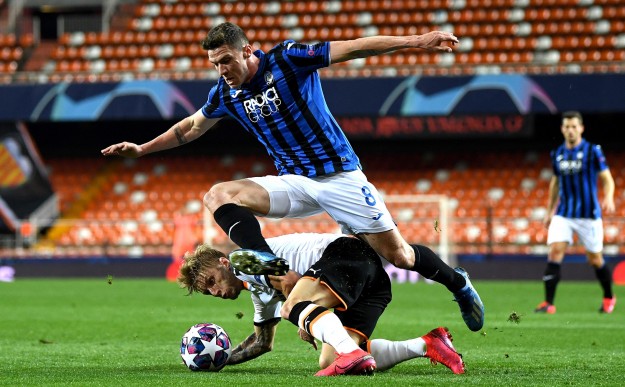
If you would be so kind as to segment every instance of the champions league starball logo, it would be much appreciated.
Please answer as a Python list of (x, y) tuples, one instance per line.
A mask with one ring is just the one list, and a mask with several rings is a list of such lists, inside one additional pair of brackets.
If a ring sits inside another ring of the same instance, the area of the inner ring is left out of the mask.
[[(532, 104), (538, 102), (550, 113), (557, 113), (558, 109), (548, 94), (533, 80), (527, 76), (511, 74), (512, 75), (479, 75), (469, 78), (467, 82), (449, 87), (442, 87), (438, 84), (424, 86), (428, 79), (418, 76), (410, 77), (398, 85), (389, 95), (381, 107), (379, 113), (383, 116), (388, 114), (393, 105), (400, 104), (401, 116), (436, 115), (448, 115), (457, 112), (459, 106), (471, 98), (474, 105), (484, 104), (484, 110), (492, 112), (492, 107), (480, 99), (475, 101), (475, 96), (485, 92), (491, 93), (496, 92), (499, 97), (495, 102), (505, 104), (506, 102), (513, 105), (512, 111), (500, 112), (504, 113), (515, 113), (528, 114), (532, 112)], [(503, 101), (502, 94), (506, 96), (507, 101)]]
[[(30, 119), (34, 121), (45, 119), (56, 121), (71, 120), (80, 120), (91, 121), (103, 118), (116, 118), (105, 115), (114, 103), (120, 104), (121, 98), (128, 97), (144, 97), (151, 103), (149, 108), (156, 109), (162, 118), (168, 119), (173, 117), (177, 109), (181, 109), (188, 114), (192, 114), (197, 110), (185, 95), (172, 83), (165, 81), (149, 80), (151, 81), (134, 81), (117, 83), (113, 89), (98, 93), (98, 88), (94, 94), (78, 97), (74, 96), (71, 92), (72, 83), (60, 83), (48, 91), (41, 99), (32, 111)], [(85, 85), (78, 84), (78, 88), (86, 89)]]

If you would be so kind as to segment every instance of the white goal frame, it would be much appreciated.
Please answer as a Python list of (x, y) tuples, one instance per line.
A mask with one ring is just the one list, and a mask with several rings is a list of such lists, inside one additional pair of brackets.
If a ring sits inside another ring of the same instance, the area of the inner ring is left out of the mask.
[[(450, 206), (451, 204), (450, 200), (447, 196), (438, 194), (429, 194), (401, 195), (397, 194), (395, 195), (385, 195), (384, 200), (389, 208), (396, 204), (403, 204), (416, 207), (423, 203), (428, 203), (437, 205), (438, 209), (438, 216), (433, 218), (421, 218), (417, 217), (413, 219), (416, 223), (422, 222), (427, 227), (431, 227), (434, 232), (438, 235), (438, 242), (433, 245), (429, 245), (424, 241), (408, 241), (426, 245), (436, 251), (443, 261), (452, 267), (457, 266), (457, 258), (454, 253), (453, 244), (450, 235), (452, 227), (452, 215)], [(391, 212), (395, 219), (399, 219), (398, 215), (391, 209)]]

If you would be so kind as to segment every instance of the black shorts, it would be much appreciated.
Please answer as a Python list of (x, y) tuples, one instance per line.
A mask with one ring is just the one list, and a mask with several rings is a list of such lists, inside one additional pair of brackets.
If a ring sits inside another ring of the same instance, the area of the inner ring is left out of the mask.
[(351, 237), (341, 237), (328, 245), (319, 261), (304, 273), (304, 277), (319, 278), (341, 301), (343, 305), (335, 308), (335, 312), (347, 330), (356, 331), (368, 339), (372, 333), (380, 316), (392, 299), (391, 284), (390, 280), (377, 253), (365, 242)]

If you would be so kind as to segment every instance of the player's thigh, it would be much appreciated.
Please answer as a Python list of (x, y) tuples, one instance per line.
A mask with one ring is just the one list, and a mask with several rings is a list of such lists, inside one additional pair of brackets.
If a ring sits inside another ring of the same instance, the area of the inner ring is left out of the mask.
[[(576, 232), (581, 242), (588, 253), (600, 253), (603, 249), (603, 224), (602, 219), (580, 219), (576, 221)], [(593, 257), (591, 254), (589, 257)]]
[(557, 242), (565, 242), (569, 244), (573, 243), (573, 227), (571, 221), (568, 219), (558, 215), (557, 215), (552, 218), (548, 230), (547, 244), (550, 245)]
[(366, 177), (360, 170), (340, 173), (325, 177), (314, 178), (319, 184), (317, 197), (319, 204), (341, 227), (345, 234), (378, 233), (394, 229), (396, 226), (385, 204), (375, 186), (367, 181)]
[(282, 176), (272, 176), (254, 177), (246, 179), (260, 185), (267, 193), (269, 204), (269, 210), (262, 215), (273, 218), (301, 218), (311, 216), (323, 212), (316, 198), (317, 183), (306, 176), (292, 175), (284, 175)]
[(379, 277), (389, 277), (384, 270), (381, 260), (374, 250), (366, 243), (358, 239), (350, 237), (343, 237), (335, 240), (326, 247), (320, 259), (304, 273), (304, 277), (319, 278), (321, 283), (327, 287), (336, 297), (340, 302), (340, 308), (345, 309), (356, 303), (367, 289), (376, 287)]
[(288, 315), (295, 304), (305, 301), (309, 301), (315, 304), (329, 309), (333, 308), (341, 303), (337, 296), (328, 287), (324, 285), (320, 279), (303, 276), (296, 284), (283, 305), (281, 313), (282, 313), (283, 317)]
[(254, 212), (261, 215), (268, 213), (270, 207), (269, 194), (262, 186), (248, 179), (243, 179), (239, 180), (229, 181), (216, 184), (204, 195), (204, 205), (213, 213), (218, 208), (225, 204), (232, 203), (248, 208)]
[(364, 242), (354, 238), (344, 237), (336, 240), (326, 247), (321, 259), (304, 274), (318, 276), (341, 302), (341, 306), (337, 307), (334, 311), (348, 331), (357, 333), (366, 339), (373, 331), (379, 318), (392, 298), (390, 278), (386, 272), (380, 259), (373, 249)]
[(395, 266), (408, 269), (414, 267), (415, 261), (414, 249), (405, 241), (397, 229), (377, 233), (362, 234), (361, 237), (380, 255), (386, 259)]

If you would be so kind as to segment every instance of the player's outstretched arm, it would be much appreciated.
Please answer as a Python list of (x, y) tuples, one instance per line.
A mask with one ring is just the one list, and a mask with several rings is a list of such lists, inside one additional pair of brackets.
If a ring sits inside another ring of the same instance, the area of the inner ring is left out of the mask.
[(233, 349), (228, 365), (237, 364), (253, 359), (272, 350), (277, 323), (281, 320), (277, 319), (277, 320), (269, 322), (260, 326), (255, 326), (255, 332), (250, 335), (246, 340)]
[(331, 62), (334, 63), (342, 62), (358, 58), (363, 58), (383, 54), (401, 49), (414, 48), (437, 52), (451, 52), (452, 48), (444, 43), (454, 45), (459, 43), (458, 39), (453, 33), (441, 31), (432, 31), (422, 35), (400, 36), (374, 36), (342, 41), (334, 41), (330, 42), (330, 48)]
[(123, 142), (109, 146), (100, 152), (105, 156), (110, 156), (115, 155), (124, 157), (135, 158), (148, 154), (176, 147), (187, 143), (194, 140), (199, 137), (212, 127), (218, 120), (214, 119), (207, 119), (202, 113), (200, 109), (192, 115), (181, 120), (159, 136), (143, 144), (139, 145), (128, 142)]

